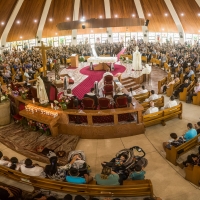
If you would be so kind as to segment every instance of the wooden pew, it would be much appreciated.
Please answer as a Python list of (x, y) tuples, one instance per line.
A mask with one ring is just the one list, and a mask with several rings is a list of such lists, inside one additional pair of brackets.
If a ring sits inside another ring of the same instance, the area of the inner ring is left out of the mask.
[(186, 167), (185, 168), (185, 172), (186, 176), (185, 174), (185, 179), (198, 186), (199, 188), (200, 174), (200, 166), (194, 165), (195, 166), (190, 165)]
[(180, 86), (180, 81), (176, 82), (175, 84), (171, 84), (169, 87), (168, 89), (167, 87), (166, 94), (168, 97), (172, 96), (174, 91)]
[(149, 114), (145, 115), (143, 115), (143, 122), (145, 127), (146, 127), (157, 124), (161, 123), (164, 127), (166, 125), (165, 122), (166, 121), (167, 121), (177, 116), (178, 116), (179, 119), (182, 119), (182, 103), (179, 103), (179, 105), (164, 110)]
[(142, 62), (147, 63), (147, 56), (141, 56)]
[(142, 102), (146, 99), (149, 98), (150, 94), (150, 91), (148, 91), (148, 92), (140, 94), (135, 95), (133, 96), (138, 102)]
[(166, 80), (168, 80), (167, 77), (163, 78), (162, 80), (158, 81), (158, 94), (161, 94), (162, 93), (162, 89), (163, 85), (167, 84), (168, 81)]
[(193, 104), (196, 105), (200, 105), (200, 90), (197, 94), (197, 96), (193, 96)]
[(182, 101), (186, 101), (187, 96), (189, 92), (193, 89), (195, 85), (195, 81), (192, 81), (188, 87), (183, 89), (183, 92), (180, 92), (179, 95), (179, 100)]
[(90, 184), (74, 184), (66, 182), (60, 181), (56, 181), (51, 179), (29, 176), (21, 173), (21, 172), (14, 170), (12, 170), (6, 167), (2, 166), (0, 166), (0, 175), (4, 176), (11, 179), (24, 184), (31, 185), (35, 188), (39, 188), (54, 191), (65, 193), (80, 195), (90, 196), (90, 197), (94, 196), (109, 197), (142, 197), (146, 196), (153, 197), (153, 187), (151, 181), (147, 179), (145, 180), (139, 180), (135, 181), (129, 180), (124, 181), (124, 185), (116, 186), (106, 186), (96, 185), (94, 181)]
[[(160, 108), (164, 106), (164, 96), (161, 96), (161, 97), (155, 100), (153, 100), (154, 104), (154, 106)], [(146, 111), (150, 106), (150, 102), (144, 102), (140, 104), (144, 107), (144, 111)]]
[(197, 145), (199, 144), (198, 139), (199, 136), (196, 136), (196, 137), (192, 139), (177, 147), (172, 146), (171, 149), (166, 149), (166, 159), (172, 163), (172, 164), (177, 165), (177, 162), (176, 161), (180, 155), (181, 155), (193, 148)]

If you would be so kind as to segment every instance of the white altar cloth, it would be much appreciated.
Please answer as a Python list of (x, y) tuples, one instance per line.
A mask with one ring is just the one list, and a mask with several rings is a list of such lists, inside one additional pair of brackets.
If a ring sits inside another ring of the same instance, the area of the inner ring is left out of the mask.
[(98, 63), (113, 63), (117, 62), (117, 57), (91, 57), (87, 59), (87, 62)]

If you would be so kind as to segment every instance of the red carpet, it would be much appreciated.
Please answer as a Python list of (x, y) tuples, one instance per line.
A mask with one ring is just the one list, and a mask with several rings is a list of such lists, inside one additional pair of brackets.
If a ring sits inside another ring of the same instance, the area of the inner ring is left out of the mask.
[[(75, 87), (72, 91), (74, 95), (81, 99), (83, 98), (84, 94), (88, 93), (90, 90), (90, 88), (94, 87), (94, 82), (97, 81), (99, 82), (102, 78), (102, 77), (105, 72), (106, 71), (91, 71), (89, 66), (87, 66), (80, 70), (80, 74), (81, 73), (85, 75), (89, 75), (88, 76), (85, 80)], [(125, 71), (125, 67), (117, 64), (114, 65), (115, 69), (112, 73), (114, 75), (118, 73), (121, 73)]]

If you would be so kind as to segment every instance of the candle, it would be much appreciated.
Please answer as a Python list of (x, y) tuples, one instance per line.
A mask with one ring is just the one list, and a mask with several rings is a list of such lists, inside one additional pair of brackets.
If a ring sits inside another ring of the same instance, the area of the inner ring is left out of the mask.
[(35, 99), (33, 97), (32, 101), (34, 105), (35, 103)]
[(51, 105), (52, 110), (54, 107), (52, 102)]

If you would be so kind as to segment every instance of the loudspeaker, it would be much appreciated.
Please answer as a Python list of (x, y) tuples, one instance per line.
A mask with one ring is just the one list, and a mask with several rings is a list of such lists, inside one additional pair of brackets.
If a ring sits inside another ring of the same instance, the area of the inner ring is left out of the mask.
[(75, 38), (77, 37), (73, 37), (73, 40), (77, 39)]
[(4, 45), (1, 46), (4, 47)]
[(148, 26), (149, 22), (148, 18), (145, 22), (145, 26)]
[(38, 40), (38, 43), (40, 43), (40, 40)]
[(108, 36), (111, 37), (111, 35)]
[(85, 29), (85, 25), (83, 23), (82, 28), (83, 29)]

